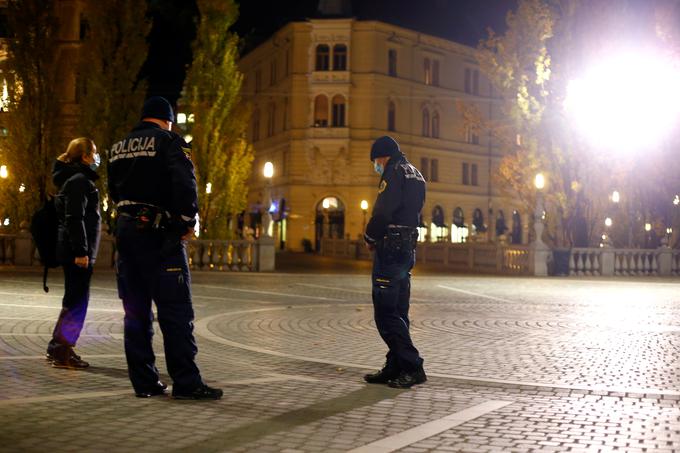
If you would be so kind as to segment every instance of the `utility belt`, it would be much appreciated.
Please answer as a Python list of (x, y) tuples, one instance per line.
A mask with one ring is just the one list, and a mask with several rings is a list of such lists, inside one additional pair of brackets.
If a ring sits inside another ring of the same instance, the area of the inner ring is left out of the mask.
[(391, 251), (412, 250), (416, 248), (418, 237), (418, 228), (398, 225), (388, 225), (387, 233), (383, 240), (386, 248)]
[(117, 204), (117, 209), (119, 216), (131, 218), (135, 219), (136, 223), (137, 229), (142, 231), (153, 230), (166, 230), (170, 225), (170, 214), (162, 208), (154, 205), (144, 203), (130, 202), (125, 200)]

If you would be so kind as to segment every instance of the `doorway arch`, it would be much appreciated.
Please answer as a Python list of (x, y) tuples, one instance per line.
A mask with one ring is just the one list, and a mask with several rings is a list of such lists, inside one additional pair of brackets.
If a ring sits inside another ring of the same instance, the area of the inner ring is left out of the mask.
[(323, 197), (316, 205), (315, 210), (315, 250), (320, 251), (321, 240), (324, 238), (341, 239), (344, 237), (345, 223), (345, 205), (338, 197), (332, 196)]

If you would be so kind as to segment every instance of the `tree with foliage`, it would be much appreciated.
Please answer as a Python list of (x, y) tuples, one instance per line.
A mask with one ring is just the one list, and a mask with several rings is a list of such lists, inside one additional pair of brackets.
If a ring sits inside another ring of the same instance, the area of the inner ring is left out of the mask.
[(601, 232), (598, 223), (606, 204), (607, 180), (602, 175), (613, 175), (606, 162), (591, 158), (593, 154), (571, 129), (563, 113), (569, 79), (573, 74), (577, 54), (584, 51), (578, 27), (583, 11), (579, 0), (520, 0), (517, 11), (507, 14), (507, 32), (502, 36), (491, 32), (489, 38), (480, 45), (480, 66), (502, 98), (503, 122), (491, 125), (494, 137), (510, 152), (502, 161), (498, 177), (502, 186), (523, 201), (528, 211), (533, 212), (537, 202), (538, 193), (533, 184), (534, 176), (541, 171), (546, 177), (548, 184), (541, 195), (546, 212), (546, 240), (557, 248), (595, 242), (595, 236)]
[[(480, 46), (480, 66), (502, 98), (503, 121), (490, 125), (495, 138), (509, 151), (502, 163), (498, 177), (501, 185), (524, 202), (530, 213), (536, 205), (537, 192), (533, 185), (534, 174), (543, 171), (548, 182), (543, 194), (546, 212), (547, 239), (553, 246), (597, 245), (604, 230), (604, 218), (618, 215), (611, 232), (618, 233), (617, 246), (629, 245), (628, 235), (641, 246), (644, 239), (642, 228), (646, 219), (662, 217), (655, 206), (655, 199), (663, 199), (667, 208), (673, 197), (666, 189), (669, 182), (677, 180), (667, 172), (674, 160), (667, 152), (671, 148), (666, 144), (658, 145), (645, 151), (645, 156), (623, 156), (620, 152), (596, 148), (581, 137), (565, 114), (565, 102), (570, 81), (580, 74), (588, 63), (614, 51), (644, 42), (660, 47), (654, 36), (655, 22), (651, 6), (632, 1), (623, 1), (613, 10), (611, 2), (600, 0), (520, 0), (517, 10), (507, 15), (507, 31), (502, 35), (491, 34)], [(621, 191), (622, 205), (614, 205), (610, 200), (613, 189)]]
[[(78, 129), (80, 135), (91, 137), (102, 151), (124, 136), (139, 119), (139, 112), (146, 94), (147, 82), (139, 79), (139, 72), (147, 56), (148, 48), (146, 41), (151, 25), (140, 2), (132, 0), (115, 0), (103, 2), (95, 0), (87, 0), (83, 12), (87, 22), (86, 34), (80, 49), (79, 77), (80, 81), (80, 106)], [(107, 154), (102, 152), (103, 158)]]
[(0, 212), (3, 218), (10, 217), (14, 228), (21, 221), (29, 219), (31, 214), (44, 200), (51, 189), (51, 167), (56, 154), (63, 149), (63, 138), (59, 135), (58, 122), (60, 107), (59, 99), (55, 97), (55, 86), (60, 86), (58, 75), (60, 70), (58, 24), (54, 13), (56, 0), (9, 0), (8, 5), (8, 20), (9, 38), (7, 42), (7, 59), (3, 66), (3, 74), (8, 83), (9, 101), (3, 109), (2, 124), (8, 131), (8, 135), (2, 141), (0, 152), (0, 163), (7, 166), (10, 176), (6, 179), (0, 179)]
[(250, 174), (253, 157), (252, 147), (244, 137), (250, 112), (240, 95), (243, 76), (237, 69), (238, 38), (228, 30), (237, 18), (237, 5), (231, 0), (197, 0), (200, 16), (196, 39), (193, 48), (193, 62), (186, 78), (181, 102), (189, 112), (194, 114), (195, 122), (192, 129), (192, 159), (196, 168), (198, 186), (201, 193), (199, 213), (201, 232), (208, 238), (222, 238), (230, 235), (228, 219), (245, 209), (247, 193), (246, 183)]

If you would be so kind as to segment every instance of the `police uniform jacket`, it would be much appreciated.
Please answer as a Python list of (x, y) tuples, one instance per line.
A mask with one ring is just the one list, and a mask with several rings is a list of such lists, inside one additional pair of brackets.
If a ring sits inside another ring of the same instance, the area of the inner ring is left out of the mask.
[(96, 172), (83, 163), (66, 163), (56, 160), (53, 165), (52, 175), (54, 184), (60, 189), (55, 199), (55, 207), (58, 219), (57, 258), (62, 264), (73, 263), (76, 257), (88, 256), (91, 262), (96, 258), (99, 243), (101, 219), (99, 209), (99, 193), (95, 183), (98, 178)]
[(183, 138), (174, 132), (165, 130), (152, 122), (140, 122), (127, 137), (113, 145), (108, 153), (108, 188), (111, 199), (116, 203), (132, 204), (136, 203), (156, 206), (169, 213), (174, 221), (179, 221), (188, 227), (193, 227), (198, 209), (197, 189), (193, 163), (190, 158), (190, 147)]
[(406, 158), (402, 152), (392, 156), (386, 164), (379, 184), (378, 195), (369, 221), (366, 228), (365, 236), (366, 242), (373, 243), (383, 238), (386, 234), (389, 225), (404, 226), (416, 228), (420, 223), (420, 214), (424, 204), (426, 188), (425, 180), (419, 170), (412, 165)]

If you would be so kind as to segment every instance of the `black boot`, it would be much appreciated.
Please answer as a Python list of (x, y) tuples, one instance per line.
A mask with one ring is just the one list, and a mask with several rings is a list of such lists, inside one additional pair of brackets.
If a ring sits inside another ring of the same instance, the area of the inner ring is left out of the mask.
[(177, 391), (173, 388), (172, 395), (174, 399), (191, 400), (216, 400), (221, 399), (223, 395), (223, 391), (220, 389), (212, 388), (204, 384), (202, 384), (192, 391), (188, 392), (183, 392)]
[(374, 373), (364, 375), (364, 379), (367, 383), (374, 384), (386, 384), (389, 380), (394, 379), (398, 377), (400, 373), (396, 369), (386, 367)]
[(409, 388), (414, 385), (421, 384), (427, 381), (427, 377), (425, 373), (423, 367), (413, 372), (403, 372), (396, 378), (388, 381), (388, 386), (394, 388)]
[(135, 396), (139, 398), (149, 398), (155, 396), (166, 395), (167, 384), (160, 381), (158, 381), (155, 385), (148, 389), (145, 389), (135, 392)]

